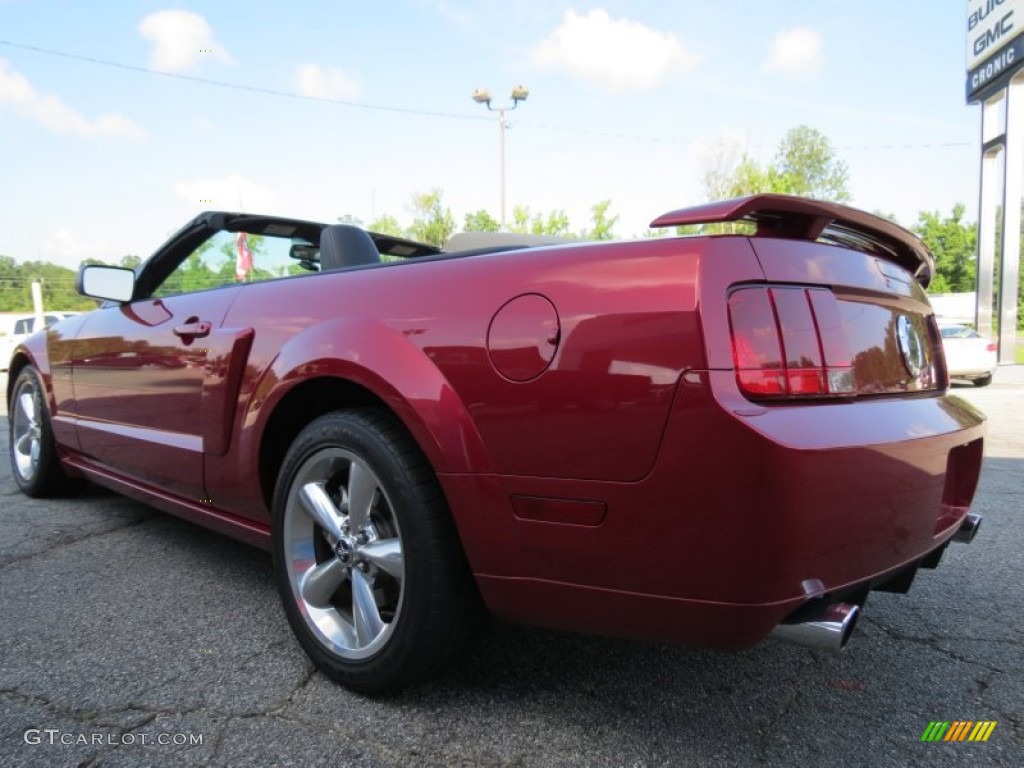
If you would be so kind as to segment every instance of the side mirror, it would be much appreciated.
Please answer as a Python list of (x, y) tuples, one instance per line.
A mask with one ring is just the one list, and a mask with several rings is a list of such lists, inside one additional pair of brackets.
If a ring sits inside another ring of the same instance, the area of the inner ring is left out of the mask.
[(76, 289), (78, 293), (93, 298), (121, 303), (128, 302), (133, 298), (135, 286), (135, 275), (132, 269), (114, 266), (89, 264), (81, 266), (79, 270), (76, 282)]

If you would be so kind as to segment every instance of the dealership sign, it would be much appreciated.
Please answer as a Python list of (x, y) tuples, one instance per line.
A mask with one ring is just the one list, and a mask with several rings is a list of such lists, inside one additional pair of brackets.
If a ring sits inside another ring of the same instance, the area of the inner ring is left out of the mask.
[(978, 101), (1006, 84), (1011, 76), (1024, 66), (1024, 0), (967, 0), (967, 72), (966, 93), (968, 102)]

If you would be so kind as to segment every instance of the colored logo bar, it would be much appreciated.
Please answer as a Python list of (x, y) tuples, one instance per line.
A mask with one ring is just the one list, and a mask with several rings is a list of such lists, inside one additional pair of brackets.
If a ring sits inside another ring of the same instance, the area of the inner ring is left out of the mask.
[(998, 721), (931, 721), (920, 738), (921, 742), (961, 742), (965, 741), (978, 742), (988, 741)]

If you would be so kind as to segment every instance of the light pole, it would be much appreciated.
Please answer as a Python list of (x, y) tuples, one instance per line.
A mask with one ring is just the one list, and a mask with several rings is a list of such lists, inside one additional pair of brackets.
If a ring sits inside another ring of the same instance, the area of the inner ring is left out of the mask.
[(513, 88), (511, 95), (512, 104), (498, 107), (492, 106), (492, 97), (487, 89), (478, 89), (473, 92), (472, 97), (475, 102), (486, 105), (488, 111), (498, 112), (499, 124), (500, 201), (500, 224), (503, 231), (506, 225), (505, 176), (505, 144), (506, 112), (516, 109), (519, 103), (526, 100), (529, 94), (528, 89), (520, 84)]

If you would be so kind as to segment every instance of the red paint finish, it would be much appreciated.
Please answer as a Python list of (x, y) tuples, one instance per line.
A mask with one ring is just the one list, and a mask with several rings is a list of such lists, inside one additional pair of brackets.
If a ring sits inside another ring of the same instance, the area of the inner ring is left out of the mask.
[(238, 289), (228, 288), (146, 301), (90, 312), (72, 344), (71, 364), (79, 448), (89, 459), (140, 482), (157, 485), (190, 499), (204, 498), (203, 465), (203, 405), (209, 339), (183, 338), (174, 332), (181, 325), (203, 321), (219, 326)]
[(487, 347), (491, 363), (499, 374), (512, 381), (528, 381), (542, 374), (552, 362), (560, 340), (560, 331), (557, 311), (550, 301), (538, 294), (528, 294), (511, 299), (500, 309), (491, 322), (487, 338)]
[[(301, 276), (101, 309), (58, 333), (30, 338), (22, 351), (41, 368), (62, 453), (69, 467), (137, 498), (265, 547), (270, 538), (266, 491), (276, 477), (260, 475), (270, 418), (303, 385), (314, 380), (356, 385), (378, 399), (402, 421), (438, 475), (470, 564), (489, 607), (504, 618), (565, 628), (727, 647), (752, 645), (807, 599), (865, 588), (944, 545), (968, 511), (979, 475), (984, 415), (943, 390), (945, 374), (932, 311), (919, 284), (931, 263), (913, 238), (866, 214), (773, 199), (665, 218), (669, 224), (701, 216), (764, 215), (757, 237), (719, 236), (564, 246), (434, 259)], [(845, 227), (865, 226), (868, 239), (893, 245), (888, 257), (810, 241), (838, 221)], [(765, 398), (742, 384), (739, 368), (784, 371), (783, 398)], [(772, 333), (741, 351), (735, 345), (742, 292), (762, 303), (742, 333)], [(911, 372), (896, 328), (913, 328), (924, 346), (922, 370)], [(847, 371), (853, 386), (840, 392), (828, 379), (835, 370)], [(201, 339), (181, 330), (205, 323), (210, 333)]]

